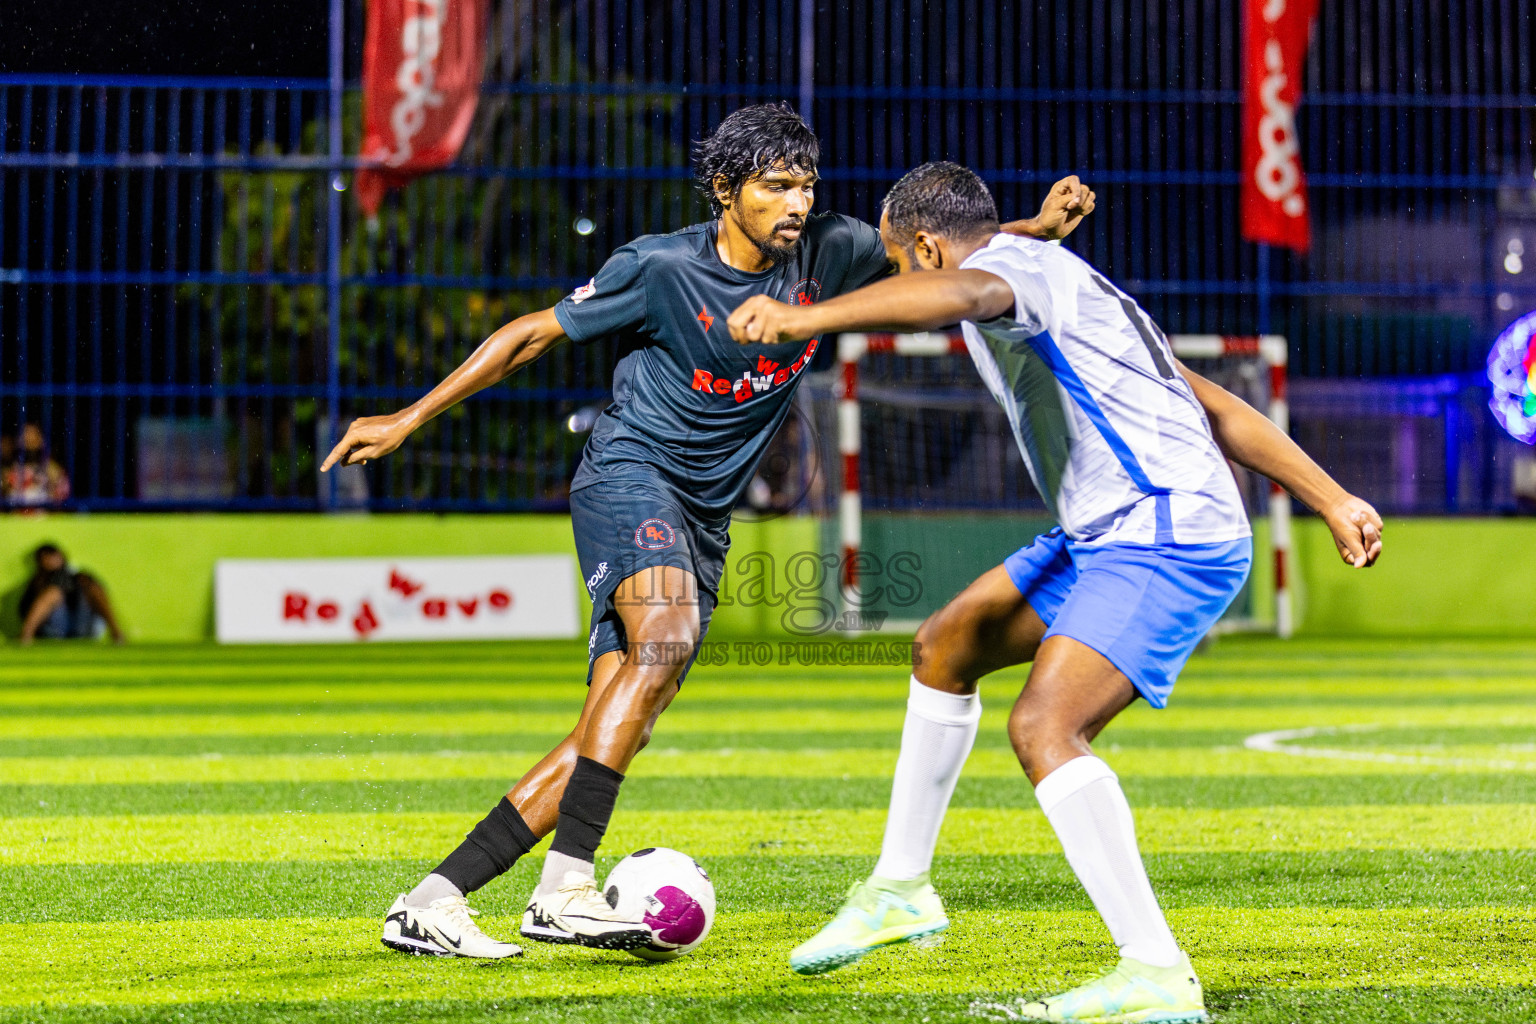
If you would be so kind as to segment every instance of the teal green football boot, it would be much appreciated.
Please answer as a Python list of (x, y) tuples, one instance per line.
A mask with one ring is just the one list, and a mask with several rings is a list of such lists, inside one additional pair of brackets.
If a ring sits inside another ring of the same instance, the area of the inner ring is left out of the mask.
[(853, 884), (843, 905), (831, 922), (790, 954), (790, 967), (798, 973), (808, 975), (824, 973), (849, 965), (881, 947), (902, 943), (936, 944), (950, 924), (940, 900), (925, 875), (910, 882), (892, 882), (875, 878)]
[(999, 1019), (1062, 1022), (1073, 1024), (1202, 1024), (1209, 1021), (1203, 1002), (1203, 991), (1186, 955), (1181, 954), (1181, 962), (1171, 967), (1161, 968), (1123, 957), (1114, 969), (1087, 983), (1060, 994), (1031, 1002), (1002, 1007), (973, 1004), (972, 1012), (987, 1017), (986, 1009), (1002, 1009), (1007, 1015)]

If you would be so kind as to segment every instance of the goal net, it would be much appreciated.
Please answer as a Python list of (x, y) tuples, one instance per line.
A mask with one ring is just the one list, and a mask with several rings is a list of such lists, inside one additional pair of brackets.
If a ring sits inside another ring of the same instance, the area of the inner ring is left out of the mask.
[[(812, 421), (817, 464), (822, 468), (822, 551), (837, 555), (839, 622), (860, 631), (909, 632), (973, 580), (1055, 524), (1019, 455), (1005, 415), (983, 385), (958, 334), (850, 334), (839, 337), (837, 369), (811, 379), (802, 393)], [(1255, 530), (1256, 558), (1251, 578), (1218, 627), (1219, 631), (1254, 630), (1291, 635), (1289, 496), (1268, 481), (1233, 467)], [(1188, 367), (1236, 393), (1286, 430), (1286, 346), (1283, 337), (1170, 336), (1175, 353)]]

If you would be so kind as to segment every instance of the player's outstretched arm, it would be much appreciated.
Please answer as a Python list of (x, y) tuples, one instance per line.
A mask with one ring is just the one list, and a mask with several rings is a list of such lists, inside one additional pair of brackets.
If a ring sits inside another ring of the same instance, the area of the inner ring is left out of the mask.
[(1373, 565), (1382, 551), (1382, 519), (1370, 504), (1344, 490), (1287, 435), (1265, 416), (1230, 392), (1179, 364), (1180, 371), (1190, 384), (1205, 411), (1218, 446), (1229, 459), (1272, 480), (1320, 514), (1329, 526), (1342, 559), (1358, 569)]
[(1001, 224), (1002, 232), (1050, 241), (1059, 240), (1072, 232), (1095, 207), (1096, 194), (1074, 174), (1054, 183), (1037, 216)]
[(443, 411), (473, 394), (500, 381), (565, 339), (565, 334), (551, 308), (518, 318), (493, 333), (456, 369), (429, 393), (410, 406), (393, 414), (355, 419), (323, 463), (321, 471), (326, 472), (334, 465), (362, 464), (388, 454), (398, 448), (413, 431)]
[(924, 331), (956, 324), (963, 320), (988, 321), (1014, 308), (1014, 292), (1001, 277), (981, 270), (932, 270), (887, 278), (822, 303), (806, 306), (790, 306), (760, 295), (747, 300), (730, 315), (728, 323), (733, 339), (742, 344), (794, 341), (836, 332), (882, 330), (902, 332)]

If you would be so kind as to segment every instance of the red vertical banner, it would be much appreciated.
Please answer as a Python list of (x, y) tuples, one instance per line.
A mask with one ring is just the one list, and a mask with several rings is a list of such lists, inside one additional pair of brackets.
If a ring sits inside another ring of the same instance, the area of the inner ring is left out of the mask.
[(487, 20), (487, 0), (368, 0), (363, 69), (363, 136), (361, 156), (382, 166), (360, 170), (355, 185), (359, 206), (371, 217), (375, 215), (387, 189), (400, 187), (424, 172), (446, 166), (455, 159), (466, 138), (477, 103), (483, 65)]
[(1283, 246), (1305, 253), (1310, 247), (1309, 207), (1295, 124), (1295, 113), (1301, 97), (1301, 72), (1312, 26), (1318, 9), (1318, 0), (1244, 0), (1241, 220), (1242, 236), (1247, 240)]

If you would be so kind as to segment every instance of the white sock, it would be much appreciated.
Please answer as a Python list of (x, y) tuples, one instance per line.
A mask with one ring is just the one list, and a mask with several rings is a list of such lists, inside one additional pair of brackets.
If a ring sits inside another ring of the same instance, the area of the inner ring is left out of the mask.
[(879, 860), (873, 872), (877, 877), (894, 880), (913, 880), (926, 873), (931, 865), (939, 829), (963, 765), (973, 746), (982, 709), (977, 694), (956, 695), (928, 687), (912, 677), (898, 764), (894, 774), (890, 808)]
[(562, 883), (567, 872), (574, 871), (584, 874), (595, 881), (595, 866), (593, 862), (580, 860), (562, 853), (551, 850), (546, 853), (540, 879), (533, 896), (541, 896), (556, 891)]
[(464, 894), (454, 883), (441, 874), (431, 873), (404, 898), (405, 906), (415, 909), (427, 909), (433, 901), (448, 896), (463, 896)]
[(1137, 845), (1131, 811), (1112, 769), (1096, 756), (1079, 756), (1058, 767), (1036, 786), (1035, 795), (1060, 840), (1070, 864), (1106, 924), (1122, 956), (1160, 967), (1171, 967), (1180, 961), (1181, 953), (1153, 893)]

